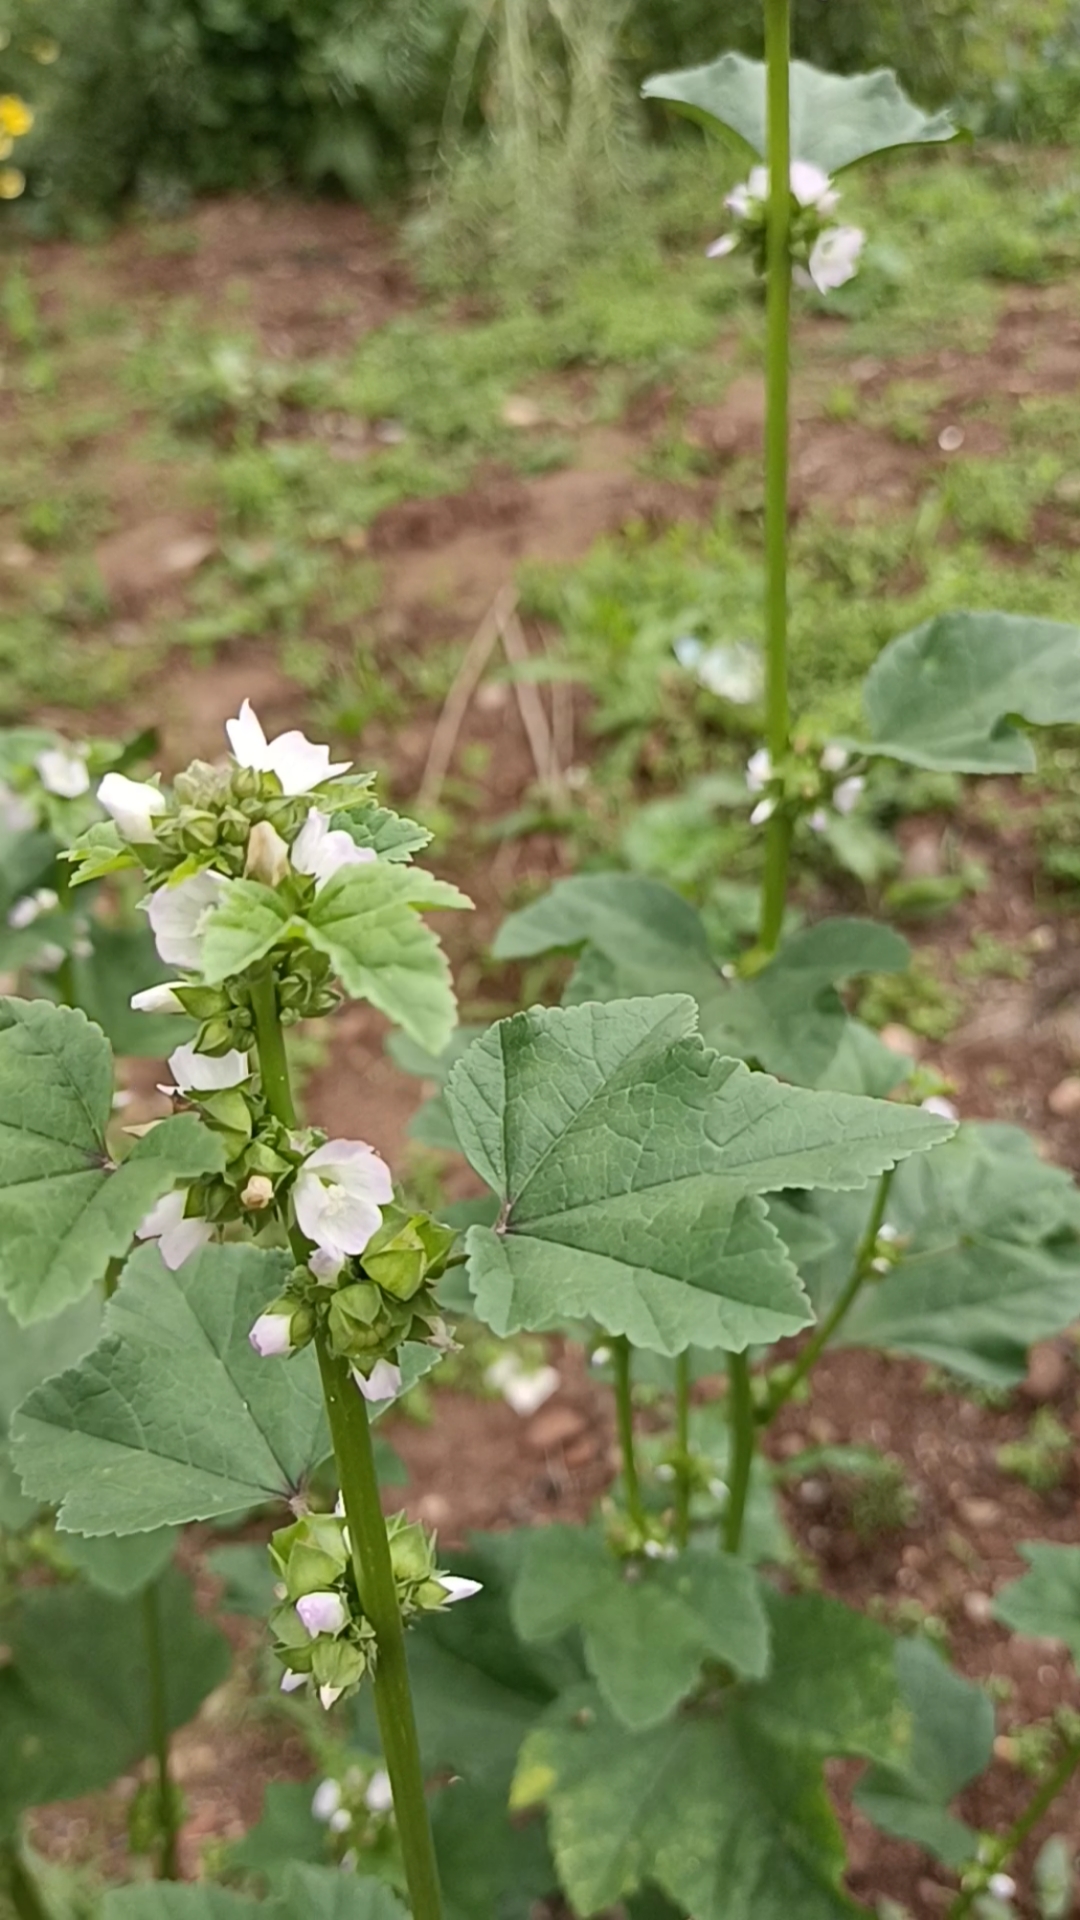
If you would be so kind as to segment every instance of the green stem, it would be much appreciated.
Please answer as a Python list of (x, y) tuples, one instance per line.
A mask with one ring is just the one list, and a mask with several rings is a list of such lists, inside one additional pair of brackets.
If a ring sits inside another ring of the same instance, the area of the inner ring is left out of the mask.
[(364, 1610), (376, 1633), (377, 1657), (374, 1674), (374, 1697), (404, 1862), (413, 1920), (441, 1920), (442, 1903), (408, 1671), (403, 1627), (381, 1501), (366, 1404), (352, 1381), (347, 1363), (331, 1353), (321, 1336), (316, 1341), (323, 1388), (352, 1545), (353, 1561)]
[(51, 1920), (49, 1908), (35, 1878), (27, 1865), (17, 1840), (0, 1841), (0, 1888), (7, 1892), (16, 1920)]
[[(765, 533), (766, 741), (775, 770), (788, 754), (790, 726), (788, 683), (788, 590), (787, 571), (791, 282), (790, 234), (791, 218), (790, 169), (790, 0), (766, 0), (767, 117), (770, 176), (767, 241), (766, 333)], [(777, 946), (784, 918), (792, 824), (785, 810), (778, 810), (767, 823), (760, 940), (760, 950), (769, 955)]]
[(273, 972), (268, 970), (253, 979), (251, 991), (258, 1054), (264, 1094), (275, 1118), (288, 1128), (294, 1128), (298, 1125)]
[(892, 1167), (881, 1176), (866, 1230), (858, 1248), (850, 1275), (828, 1314), (818, 1325), (780, 1386), (771, 1394), (764, 1424), (769, 1424), (811, 1371), (849, 1312), (871, 1272), (878, 1238), (884, 1219), (895, 1171)]
[(618, 1435), (622, 1456), (627, 1509), (631, 1520), (642, 1536), (648, 1531), (637, 1466), (634, 1435), (630, 1344), (625, 1336), (619, 1336), (612, 1341)]
[(675, 1540), (681, 1550), (688, 1545), (690, 1533), (690, 1510), (692, 1490), (690, 1447), (690, 1362), (688, 1352), (677, 1356), (675, 1363), (676, 1475)]
[(158, 1818), (161, 1845), (157, 1877), (162, 1880), (174, 1881), (180, 1878), (178, 1854), (178, 1803), (170, 1774), (170, 1746), (163, 1642), (161, 1625), (159, 1584), (154, 1581), (143, 1590), (142, 1599), (145, 1649), (148, 1666), (151, 1749), (156, 1765)]
[[(994, 1851), (994, 1871), (1000, 1871), (1011, 1861), (1031, 1832), (1040, 1822), (1080, 1766), (1080, 1741), (1068, 1746), (1060, 1761), (1033, 1796), (1026, 1809), (1003, 1837)], [(970, 1912), (986, 1885), (973, 1885), (959, 1894), (949, 1909), (946, 1920), (960, 1920)]]
[(724, 1544), (728, 1553), (737, 1553), (741, 1545), (756, 1441), (756, 1426), (752, 1396), (749, 1362), (746, 1354), (729, 1353), (728, 1357), (730, 1442), (728, 1482), (729, 1494), (724, 1519)]

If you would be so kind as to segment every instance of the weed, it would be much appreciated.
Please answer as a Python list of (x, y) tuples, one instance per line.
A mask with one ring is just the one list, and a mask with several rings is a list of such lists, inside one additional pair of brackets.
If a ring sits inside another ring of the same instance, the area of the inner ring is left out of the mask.
[(928, 968), (916, 960), (905, 973), (872, 976), (865, 984), (858, 1000), (858, 1017), (878, 1029), (891, 1022), (898, 1022), (930, 1041), (942, 1041), (951, 1032), (961, 1014), (961, 1002), (957, 995), (938, 981)]
[(1023, 1439), (1001, 1445), (996, 1452), (996, 1462), (1001, 1472), (1021, 1481), (1034, 1491), (1042, 1493), (1050, 1492), (1061, 1485), (1067, 1471), (1073, 1445), (1072, 1435), (1050, 1408), (1040, 1408), (1034, 1417), (1027, 1434)]
[(976, 981), (988, 976), (1024, 980), (1030, 975), (1032, 965), (1031, 956), (988, 933), (977, 931), (972, 936), (972, 944), (956, 961), (956, 972), (961, 979)]

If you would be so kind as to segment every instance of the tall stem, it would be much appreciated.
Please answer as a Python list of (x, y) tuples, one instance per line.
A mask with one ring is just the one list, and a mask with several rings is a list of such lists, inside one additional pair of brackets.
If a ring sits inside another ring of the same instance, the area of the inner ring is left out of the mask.
[[(791, 282), (790, 85), (791, 0), (766, 0), (767, 123), (770, 176), (767, 242), (766, 325), (765, 536), (766, 740), (774, 768), (785, 759), (789, 746), (788, 643), (788, 592), (787, 569)], [(767, 823), (759, 948), (770, 954), (777, 946), (784, 917), (792, 823), (781, 809)]]
[(637, 1466), (634, 1435), (630, 1344), (625, 1336), (619, 1336), (612, 1342), (618, 1435), (622, 1456), (627, 1508), (632, 1521), (642, 1535), (646, 1532), (647, 1525)]
[(682, 1353), (675, 1360), (676, 1480), (675, 1533), (676, 1543), (681, 1550), (688, 1545), (690, 1533), (690, 1510), (692, 1494), (690, 1448), (690, 1361), (688, 1353)]
[[(408, 1670), (403, 1624), (397, 1595), (365, 1401), (353, 1384), (347, 1363), (331, 1352), (321, 1334), (316, 1345), (327, 1413), (352, 1545), (353, 1563), (365, 1613), (375, 1631), (377, 1654), (373, 1677), (375, 1704), (403, 1856), (413, 1920), (442, 1920), (442, 1903)], [(291, 1129), (297, 1121), (273, 976), (269, 970), (252, 984), (252, 1001), (263, 1090), (274, 1116)]]
[(6, 1891), (16, 1920), (50, 1920), (49, 1908), (39, 1887), (24, 1858), (18, 1842), (13, 1839), (0, 1842), (0, 1890)]
[(818, 1325), (783, 1382), (770, 1397), (766, 1419), (769, 1424), (813, 1368), (850, 1310), (871, 1272), (877, 1241), (884, 1219), (895, 1171), (892, 1167), (881, 1176), (866, 1230), (861, 1241), (848, 1279), (829, 1312)]
[[(1027, 1807), (997, 1845), (993, 1855), (995, 1870), (1000, 1870), (1008, 1864), (1032, 1831), (1039, 1823), (1080, 1766), (1080, 1743), (1071, 1743), (1057, 1765), (1033, 1796)], [(984, 1888), (974, 1885), (959, 1895), (948, 1910), (947, 1920), (961, 1920), (969, 1914)]]
[(730, 1441), (728, 1483), (729, 1493), (724, 1519), (724, 1544), (728, 1553), (737, 1553), (741, 1547), (756, 1441), (756, 1432), (749, 1363), (746, 1354), (729, 1353), (728, 1357)]
[(160, 1848), (157, 1877), (162, 1880), (177, 1881), (180, 1876), (178, 1852), (179, 1821), (177, 1799), (170, 1773), (170, 1746), (164, 1654), (161, 1626), (159, 1584), (153, 1581), (143, 1590), (142, 1603), (145, 1651), (147, 1660), (149, 1692), (151, 1749), (157, 1771), (157, 1801)]
[(441, 1920), (442, 1905), (436, 1860), (425, 1795), (424, 1780), (408, 1671), (404, 1634), (379, 1487), (365, 1399), (356, 1391), (346, 1362), (331, 1353), (321, 1336), (316, 1343), (325, 1399), (352, 1545), (353, 1563), (365, 1613), (376, 1631), (377, 1655), (374, 1679), (375, 1703), (403, 1855), (413, 1920)]

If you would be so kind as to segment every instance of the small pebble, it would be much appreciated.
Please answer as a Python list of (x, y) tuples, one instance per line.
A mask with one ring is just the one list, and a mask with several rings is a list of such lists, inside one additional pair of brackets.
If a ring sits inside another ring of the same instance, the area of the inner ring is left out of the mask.
[(1051, 1112), (1058, 1118), (1073, 1118), (1080, 1112), (1080, 1077), (1068, 1076), (1059, 1082), (1048, 1095), (1047, 1104)]

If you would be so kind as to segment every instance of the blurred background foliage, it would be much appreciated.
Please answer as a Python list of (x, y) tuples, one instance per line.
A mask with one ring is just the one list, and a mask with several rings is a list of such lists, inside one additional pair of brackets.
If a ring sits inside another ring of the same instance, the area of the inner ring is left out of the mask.
[[(626, 136), (643, 126), (636, 84), (648, 71), (712, 58), (723, 44), (759, 52), (760, 0), (567, 0), (0, 0), (0, 81), (33, 100), (38, 122), (21, 155), (31, 187), (18, 217), (41, 230), (82, 229), (136, 195), (156, 211), (169, 211), (191, 194), (289, 183), (370, 201), (417, 182), (464, 172), (464, 193), (481, 219), (490, 219), (500, 192), (516, 205), (531, 191), (537, 209), (551, 207), (551, 183), (537, 157), (559, 149), (554, 217), (581, 216), (580, 192), (603, 196), (626, 158)], [(978, 129), (999, 137), (1072, 143), (1080, 126), (1080, 0), (798, 0), (797, 43), (801, 56), (839, 71), (893, 65), (909, 89), (928, 105), (955, 100)], [(647, 124), (653, 138), (672, 137), (667, 118), (658, 116)]]

